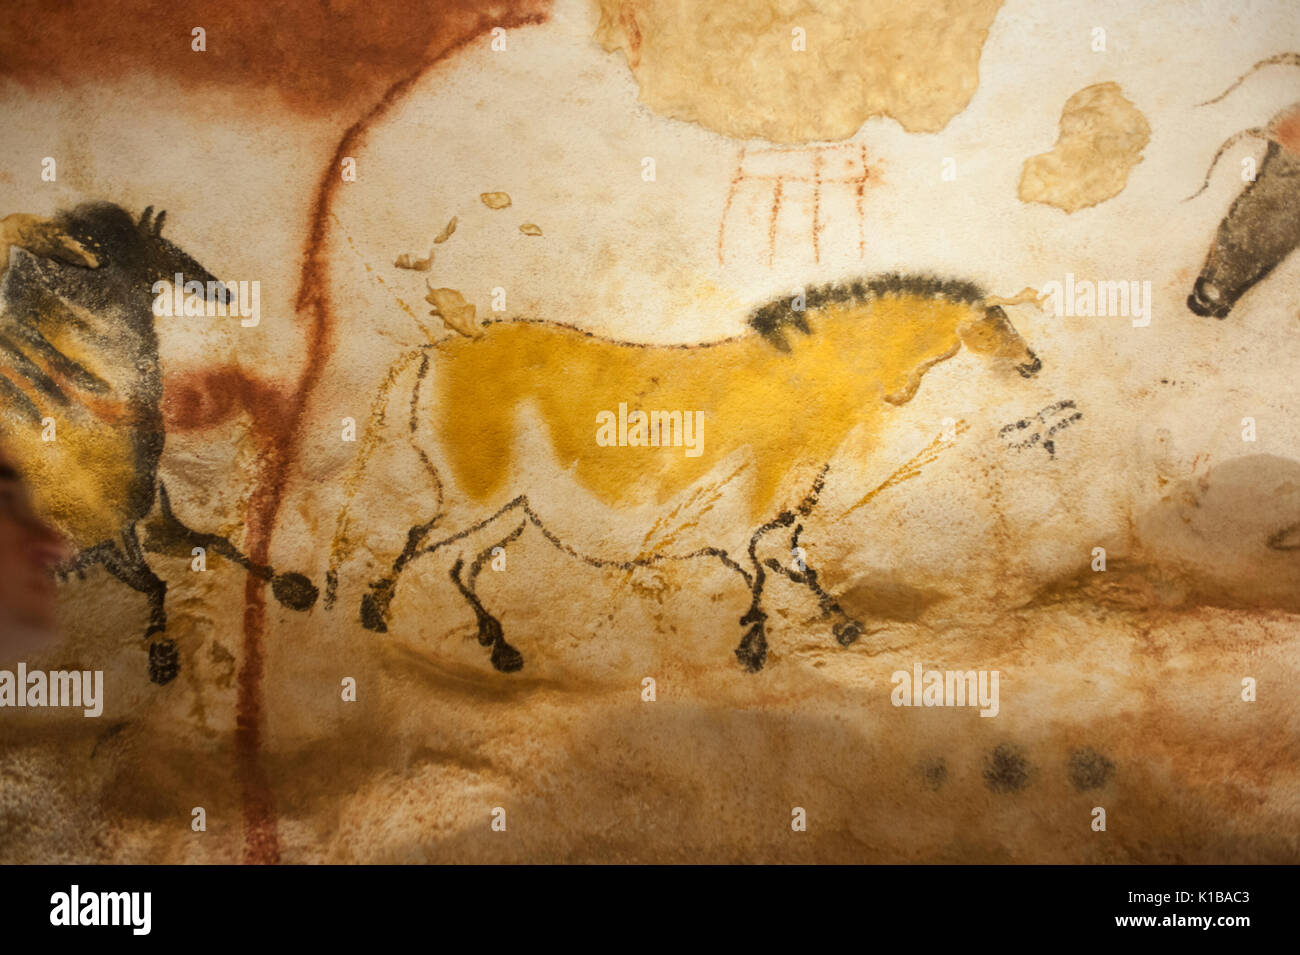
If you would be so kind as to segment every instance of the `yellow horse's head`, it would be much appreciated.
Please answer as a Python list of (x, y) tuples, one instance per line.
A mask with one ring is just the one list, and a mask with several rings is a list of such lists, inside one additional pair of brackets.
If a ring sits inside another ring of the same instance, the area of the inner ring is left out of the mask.
[[(893, 405), (904, 403), (914, 395), (926, 370), (957, 353), (963, 345), (973, 352), (1013, 367), (1025, 378), (1038, 373), (1042, 363), (1012, 325), (1001, 306), (985, 304), (985, 294), (973, 284), (918, 276), (887, 275), (820, 287), (794, 297), (771, 302), (755, 312), (749, 323), (770, 345), (809, 366), (823, 369), (816, 376), (822, 380), (855, 381)], [(795, 329), (803, 335), (787, 339), (787, 329)]]

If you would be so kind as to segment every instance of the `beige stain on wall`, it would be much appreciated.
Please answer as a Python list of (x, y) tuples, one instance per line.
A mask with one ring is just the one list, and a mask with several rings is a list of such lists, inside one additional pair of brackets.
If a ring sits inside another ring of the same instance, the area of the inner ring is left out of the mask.
[(937, 132), (968, 104), (977, 87), (980, 51), (1002, 0), (908, 0), (867, 4), (845, 0), (789, 7), (760, 0), (702, 6), (689, 0), (599, 0), (601, 19), (595, 38), (608, 50), (622, 50), (640, 85), (642, 102), (660, 115), (698, 122), (712, 130), (737, 138), (758, 137), (783, 144), (849, 138), (870, 116), (889, 115), (910, 132)]
[(1059, 140), (1051, 151), (1032, 157), (1024, 163), (1019, 188), (1021, 201), (1045, 203), (1072, 213), (1110, 199), (1123, 190), (1131, 170), (1142, 158), (1142, 152), (1150, 140), (1151, 129), (1142, 113), (1123, 94), (1118, 83), (1106, 82), (1089, 86), (1071, 96), (1062, 109)]

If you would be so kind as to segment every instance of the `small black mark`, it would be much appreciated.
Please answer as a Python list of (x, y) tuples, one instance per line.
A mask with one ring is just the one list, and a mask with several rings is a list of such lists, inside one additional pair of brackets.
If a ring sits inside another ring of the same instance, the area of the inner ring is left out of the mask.
[(1011, 744), (1004, 743), (998, 745), (986, 758), (983, 774), (987, 788), (996, 793), (1008, 793), (1021, 791), (1029, 784), (1031, 768), (1021, 748)]
[[(1069, 427), (1072, 423), (1083, 418), (1073, 400), (1062, 400), (1048, 406), (1031, 416), (1003, 426), (999, 431), (999, 437), (1006, 439), (1015, 432), (1026, 430), (1037, 421), (1038, 427), (1028, 439), (1010, 442), (1009, 447), (1016, 450), (1023, 450), (1040, 444), (1052, 459), (1055, 455), (1055, 435)], [(1058, 419), (1051, 424), (1053, 418)]]
[(180, 668), (179, 655), (175, 642), (169, 639), (162, 639), (152, 643), (149, 648), (149, 675), (152, 682), (159, 685), (164, 685), (172, 680), (177, 674)]
[(1115, 764), (1096, 750), (1089, 748), (1076, 748), (1071, 751), (1068, 766), (1068, 776), (1075, 789), (1081, 792), (1101, 788), (1105, 785), (1115, 768)]
[(1300, 550), (1300, 521), (1280, 529), (1268, 537), (1267, 546), (1271, 549), (1279, 551), (1289, 551)]
[(932, 791), (938, 791), (947, 780), (948, 772), (945, 759), (941, 757), (935, 757), (923, 761), (918, 767), (924, 787)]

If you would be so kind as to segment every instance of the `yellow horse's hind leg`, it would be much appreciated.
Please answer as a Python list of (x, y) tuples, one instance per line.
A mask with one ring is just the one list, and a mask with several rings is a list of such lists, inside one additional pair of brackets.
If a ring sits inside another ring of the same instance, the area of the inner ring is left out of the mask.
[[(824, 619), (833, 618), (832, 632), (839, 645), (846, 647), (852, 644), (866, 632), (862, 623), (848, 616), (839, 604), (837, 599), (820, 585), (817, 571), (803, 559), (798, 567), (789, 567), (770, 557), (765, 563), (770, 569), (794, 582), (808, 588), (818, 599), (819, 609)], [(800, 551), (799, 538), (804, 525), (797, 524), (790, 538), (790, 550), (795, 553)]]
[(518, 538), (530, 522), (525, 518), (505, 537), (480, 551), (471, 565), (467, 581), (462, 580), (463, 559), (458, 558), (451, 570), (451, 577), (457, 588), (476, 614), (479, 644), (492, 647), (490, 660), (496, 670), (507, 673), (516, 672), (523, 667), (523, 656), (518, 650), (507, 642), (499, 620), (487, 611), (479, 599), (475, 589), (476, 580), (488, 560)]

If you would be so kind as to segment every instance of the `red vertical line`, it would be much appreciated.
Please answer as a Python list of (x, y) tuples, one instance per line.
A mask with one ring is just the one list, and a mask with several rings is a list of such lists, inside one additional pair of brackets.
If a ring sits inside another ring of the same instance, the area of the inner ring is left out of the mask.
[(724, 264), (723, 242), (726, 222), (735, 192), (743, 174), (743, 165), (746, 153), (746, 146), (741, 146), (735, 172), (732, 178), (724, 205), (719, 230), (717, 251), (719, 264)]
[(783, 179), (778, 177), (773, 191), (773, 203), (769, 226), (769, 267), (773, 266), (776, 235), (776, 226), (783, 190)]
[(814, 168), (814, 186), (812, 234), (815, 262), (820, 264), (819, 237), (819, 212), (821, 181), (821, 168), (822, 164), (821, 151), (819, 148), (813, 150)]
[(265, 596), (261, 581), (251, 574), (246, 577), (243, 652), (238, 677), (235, 747), (244, 825), (243, 861), (247, 864), (276, 864), (280, 862), (276, 817), (269, 782), (260, 757), (262, 720), (263, 716), (261, 686), (263, 663), (261, 642), (265, 613)]
[[(345, 132), (317, 186), (311, 211), (311, 227), (303, 249), (304, 262), (295, 307), (298, 313), (308, 315), (308, 359), (294, 391), (289, 397), (279, 434), (273, 435), (246, 510), (248, 556), (256, 563), (269, 564), (269, 552), (290, 469), (298, 453), (305, 410), (333, 348), (334, 317), (326, 283), (327, 258), (324, 251), (330, 203), (341, 180), (338, 171), (343, 157), (352, 154), (369, 128), (438, 61), (458, 51), (492, 26), (515, 27), (546, 22), (544, 16), (484, 17), (466, 35), (392, 85), (372, 108)], [(236, 769), (241, 789), (244, 823), (244, 863), (273, 864), (280, 861), (276, 818), (270, 785), (260, 756), (263, 739), (262, 679), (264, 666), (262, 642), (265, 631), (265, 605), (264, 582), (250, 575), (246, 580), (242, 651), (243, 662), (239, 670), (236, 721)]]
[(864, 203), (864, 193), (867, 176), (867, 155), (865, 143), (861, 146), (862, 175), (858, 182), (856, 194), (856, 207), (859, 223), (859, 258), (863, 259), (865, 255), (865, 226)]

